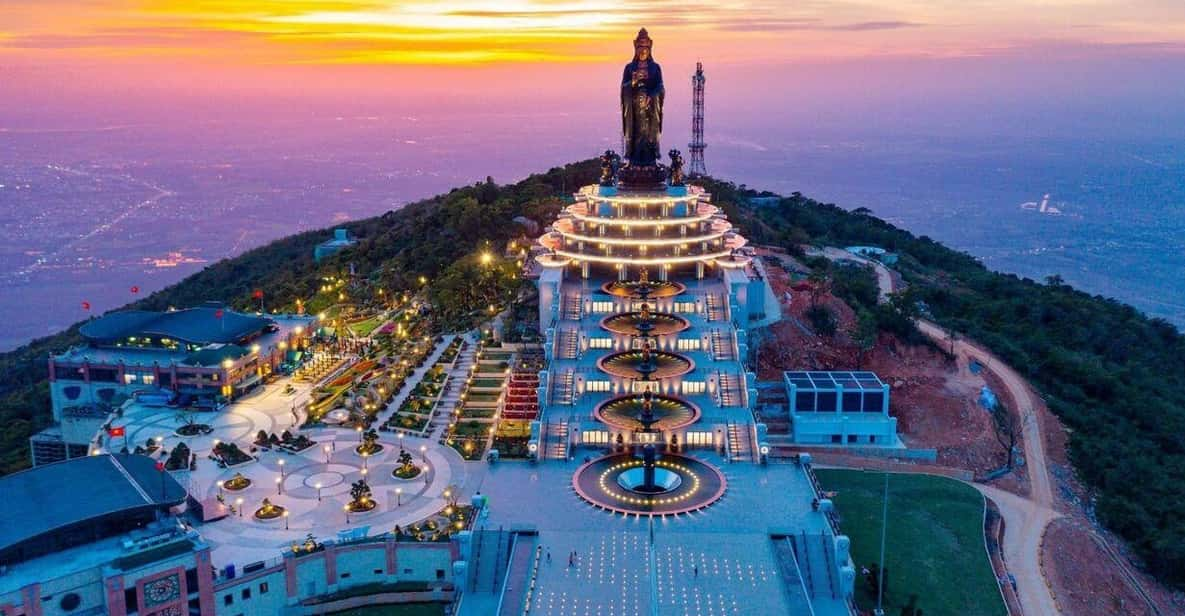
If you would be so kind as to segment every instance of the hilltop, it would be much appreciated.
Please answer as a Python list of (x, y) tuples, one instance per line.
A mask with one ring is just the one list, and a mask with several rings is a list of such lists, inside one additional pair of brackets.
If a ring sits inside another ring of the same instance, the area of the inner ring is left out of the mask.
[[(839, 275), (818, 260), (805, 257), (803, 245), (876, 245), (900, 255), (894, 267), (908, 287), (883, 305), (857, 280), (838, 281), (835, 292), (851, 309), (851, 314), (823, 315), (812, 325), (845, 331), (864, 324), (907, 344), (925, 344), (911, 324), (919, 314), (990, 348), (1036, 386), (1068, 431), (1071, 462), (1092, 497), (1084, 507), (1128, 541), (1163, 581), (1185, 585), (1185, 526), (1176, 510), (1185, 498), (1185, 451), (1178, 436), (1185, 432), (1185, 367), (1177, 360), (1185, 350), (1185, 338), (1174, 326), (1112, 299), (1081, 293), (1055, 278), (1036, 281), (990, 271), (971, 256), (894, 227), (864, 209), (850, 211), (797, 194), (782, 196), (707, 178), (703, 183), (715, 201), (753, 242), (782, 248), (825, 276)], [(466, 296), (467, 272), (456, 263), (468, 253), (527, 234), (524, 228), (502, 222), (520, 216), (548, 225), (576, 187), (593, 182), (598, 171), (595, 161), (582, 161), (500, 187), (490, 179), (374, 217), (344, 225), (360, 243), (318, 264), (312, 260), (313, 246), (331, 237), (328, 229), (294, 235), (216, 264), (127, 307), (158, 310), (219, 299), (244, 310), (254, 310), (253, 291), (262, 289), (269, 308), (292, 309), (299, 298), (310, 312), (320, 309), (316, 292), (325, 276), (341, 276), (354, 267), (358, 293), (421, 291), (423, 278), (435, 281), (428, 293), (442, 322), (462, 326), (473, 308)], [(77, 326), (0, 356), (0, 422), (0, 471), (11, 472), (27, 465), (26, 439), (50, 418), (45, 358), (78, 342)]]

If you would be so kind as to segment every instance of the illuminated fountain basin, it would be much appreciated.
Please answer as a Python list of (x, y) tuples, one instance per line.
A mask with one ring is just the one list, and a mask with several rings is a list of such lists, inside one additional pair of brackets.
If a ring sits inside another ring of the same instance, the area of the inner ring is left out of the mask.
[(705, 508), (721, 498), (726, 490), (726, 481), (722, 473), (708, 464), (687, 456), (667, 454), (655, 462), (653, 487), (645, 488), (643, 459), (630, 454), (615, 454), (598, 459), (581, 466), (573, 476), (573, 487), (583, 499), (600, 508), (619, 513), (645, 515), (668, 515), (685, 513)]
[(602, 290), (606, 293), (617, 297), (640, 298), (664, 298), (676, 296), (686, 291), (686, 286), (681, 283), (673, 281), (614, 281), (602, 284)]
[(661, 379), (679, 376), (692, 371), (694, 367), (692, 360), (679, 354), (663, 351), (650, 351), (648, 361), (644, 356), (643, 349), (611, 353), (597, 360), (597, 367), (606, 373), (623, 378), (638, 379)]
[(689, 320), (673, 314), (649, 312), (627, 312), (611, 315), (601, 320), (600, 327), (616, 334), (659, 336), (673, 334), (687, 330), (690, 326)]
[[(620, 430), (635, 431), (644, 429), (643, 417), (645, 398), (643, 394), (632, 394), (611, 399), (597, 406), (594, 412), (595, 419)], [(673, 397), (655, 394), (651, 399), (653, 420), (652, 428), (661, 431), (676, 430), (687, 426), (697, 421), (701, 415), (700, 409), (689, 402)]]

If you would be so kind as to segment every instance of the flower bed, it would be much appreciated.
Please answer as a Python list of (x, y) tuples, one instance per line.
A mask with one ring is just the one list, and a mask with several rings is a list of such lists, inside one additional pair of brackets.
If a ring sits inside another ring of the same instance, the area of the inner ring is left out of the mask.
[(405, 468), (402, 466), (397, 466), (392, 472), (393, 477), (403, 480), (409, 480), (414, 479), (422, 474), (423, 470), (418, 466), (413, 464)]
[(222, 465), (229, 467), (253, 461), (253, 457), (244, 452), (235, 443), (220, 442), (213, 447), (213, 454)]
[(472, 388), (499, 389), (504, 387), (506, 380), (499, 378), (477, 378), (472, 380), (468, 385)]
[(529, 438), (525, 437), (509, 437), (495, 436), (493, 441), (492, 448), (498, 450), (501, 458), (526, 458), (528, 453), (528, 446)]
[(479, 406), (473, 406), (469, 404), (465, 404), (460, 410), (459, 416), (466, 418), (491, 418), (496, 414), (497, 410), (496, 406), (483, 407)]
[(397, 412), (387, 422), (386, 427), (391, 428), (396, 428), (418, 432), (423, 430), (429, 424), (429, 417), (425, 415), (421, 415), (413, 413), (401, 413)]
[(178, 436), (188, 437), (209, 434), (214, 430), (209, 425), (201, 423), (193, 423), (184, 425), (176, 429), (175, 432)]

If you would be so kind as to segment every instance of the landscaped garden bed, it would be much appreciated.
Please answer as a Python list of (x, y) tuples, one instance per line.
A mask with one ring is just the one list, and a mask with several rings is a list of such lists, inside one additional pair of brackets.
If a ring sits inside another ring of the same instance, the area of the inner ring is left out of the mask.
[(469, 388), (488, 389), (500, 389), (504, 387), (506, 382), (505, 378), (476, 378), (469, 382)]
[(240, 449), (235, 443), (219, 442), (213, 448), (212, 455), (222, 467), (231, 467), (254, 461), (254, 458)]

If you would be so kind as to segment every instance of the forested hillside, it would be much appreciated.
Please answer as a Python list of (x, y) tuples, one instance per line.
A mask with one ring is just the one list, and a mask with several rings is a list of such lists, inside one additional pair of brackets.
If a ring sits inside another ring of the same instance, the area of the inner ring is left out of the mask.
[[(1185, 339), (1173, 326), (1116, 301), (1079, 292), (1055, 279), (1040, 282), (989, 271), (972, 257), (894, 227), (863, 210), (848, 211), (795, 194), (758, 208), (747, 205), (754, 196), (776, 196), (709, 179), (705, 187), (752, 241), (780, 245), (794, 252), (804, 243), (878, 245), (902, 255), (897, 266), (911, 289), (893, 308), (876, 315), (881, 328), (898, 329), (902, 314), (919, 310), (940, 323), (986, 344), (1034, 382), (1071, 431), (1071, 457), (1084, 482), (1095, 491), (1098, 517), (1130, 542), (1163, 580), (1185, 586), (1185, 454), (1181, 439), (1185, 426)], [(455, 261), (487, 242), (502, 242), (522, 232), (509, 219), (520, 215), (549, 223), (573, 189), (593, 181), (599, 171), (594, 161), (585, 161), (501, 187), (487, 181), (345, 226), (362, 241), (355, 247), (317, 266), (311, 259), (313, 245), (330, 237), (329, 229), (292, 236), (214, 265), (133, 305), (140, 308), (164, 309), (218, 298), (245, 309), (252, 306), (251, 291), (262, 288), (269, 305), (290, 308), (297, 298), (310, 298), (324, 276), (342, 274), (352, 262), (360, 275), (391, 291), (418, 288), (420, 276), (456, 281), (464, 272), (449, 272)], [(49, 420), (49, 404), (45, 380), (47, 355), (77, 342), (76, 327), (0, 356), (0, 463), (5, 473), (27, 465), (26, 438)]]
[[(403, 207), (399, 210), (342, 225), (360, 240), (355, 247), (315, 265), (312, 258), (313, 246), (332, 237), (330, 228), (291, 236), (216, 263), (125, 308), (164, 310), (171, 306), (186, 307), (210, 300), (224, 301), (243, 310), (254, 310), (259, 303), (251, 298), (254, 290), (263, 290), (268, 309), (292, 310), (296, 300), (312, 297), (325, 275), (341, 275), (352, 263), (358, 275), (376, 283), (369, 286), (395, 292), (419, 288), (420, 275), (430, 279), (445, 273), (457, 260), (487, 243), (497, 244), (523, 233), (523, 229), (510, 220), (519, 215), (538, 221), (552, 220), (573, 188), (592, 182), (600, 171), (594, 161), (585, 161), (539, 174), (512, 185), (498, 186), (491, 179)], [(50, 421), (50, 406), (47, 383), (47, 359), (52, 352), (59, 352), (78, 342), (77, 325), (63, 332), (36, 340), (0, 357), (0, 475), (28, 466), (27, 438)], [(464, 276), (448, 276), (449, 281)]]

